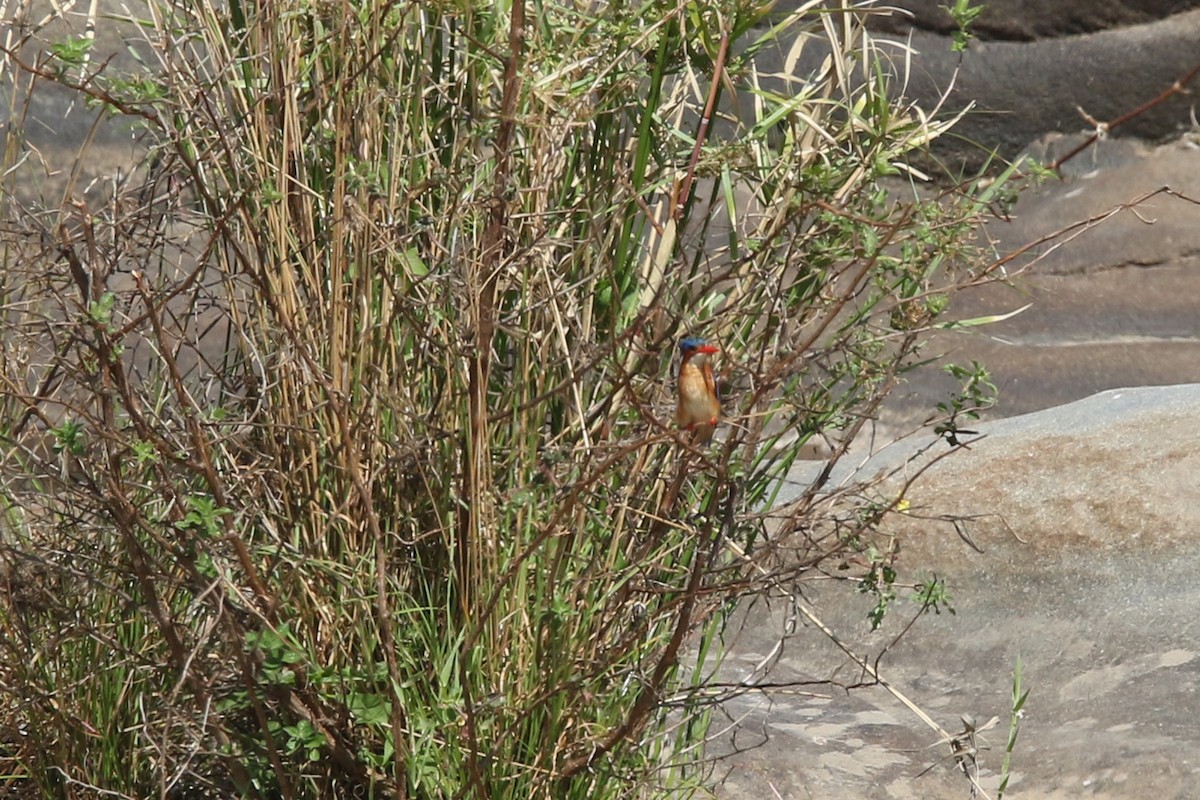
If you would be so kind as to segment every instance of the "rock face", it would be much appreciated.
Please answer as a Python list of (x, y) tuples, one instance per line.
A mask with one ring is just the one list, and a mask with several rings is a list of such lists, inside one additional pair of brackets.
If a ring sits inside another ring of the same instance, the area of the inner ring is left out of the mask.
[[(996, 41), (973, 41), (964, 54), (951, 51), (951, 40), (937, 24), (911, 26), (900, 14), (876, 17), (875, 26), (896, 31), (877, 34), (883, 52), (891, 56), (893, 85), (903, 88), (906, 99), (927, 112), (938, 108), (945, 117), (970, 109), (950, 134), (933, 142), (934, 154), (953, 168), (973, 170), (992, 162), (993, 151), (1005, 159), (1013, 159), (1038, 137), (1053, 132), (1068, 134), (1094, 131), (1098, 122), (1108, 122), (1134, 110), (1172, 86), (1200, 62), (1200, 0), (1164, 5), (1161, 10), (1190, 8), (1160, 19), (1153, 18), (1147, 5), (1134, 15), (1133, 4), (1110, 3), (1129, 11), (1118, 22), (1151, 21), (1111, 29), (1098, 10), (1088, 33), (1040, 38), (1040, 26), (1028, 35), (998, 36)], [(1113, 135), (1159, 141), (1173, 138), (1193, 127), (1194, 96), (1183, 93), (1152, 107), (1113, 130)], [(806, 49), (795, 73), (802, 76), (818, 69), (825, 58), (819, 46)], [(758, 57), (764, 74), (783, 69), (785, 51), (767, 51)], [(1038, 24), (1036, 15), (1022, 17), (1011, 4), (1004, 25)], [(1034, 5), (1061, 13), (1069, 4), (1044, 3)], [(1059, 22), (1046, 22), (1046, 30), (1055, 30)], [(946, 5), (932, 0), (929, 5)]]
[[(971, 30), (982, 39), (1021, 41), (1070, 35), (1147, 23), (1200, 6), (1198, 0), (1059, 0), (1055, 2), (1040, 0), (989, 0), (985, 3), (973, 2), (984, 7)], [(893, 33), (905, 33), (911, 28), (947, 36), (958, 28), (945, 7), (953, 4), (944, 0), (903, 0), (887, 5), (905, 10), (907, 14), (880, 18), (876, 28)]]
[[(1006, 220), (989, 221), (985, 233), (1001, 255), (1076, 224), (1066, 236), (1033, 248), (1024, 259), (1009, 263), (1010, 274), (1029, 264), (1008, 286), (992, 285), (954, 297), (952, 313), (960, 319), (1003, 313), (1031, 304), (1026, 311), (1004, 322), (962, 333), (940, 335), (930, 349), (961, 365), (977, 359), (988, 367), (1000, 392), (999, 414), (1012, 415), (1048, 408), (1121, 386), (1200, 382), (1200, 314), (1196, 313), (1194, 295), (1200, 260), (1200, 183), (1200, 146), (1188, 139), (1154, 148), (1111, 140), (1069, 162), (1071, 174), (1061, 181), (1050, 181), (1021, 197)], [(935, 369), (911, 375), (895, 397), (889, 422), (913, 424), (922, 421), (955, 384)], [(1158, 191), (1166, 185), (1185, 193), (1189, 200)], [(1065, 138), (1044, 145), (1058, 148), (1071, 142)]]
[[(986, 438), (935, 466), (910, 496), (914, 516), (900, 521), (902, 580), (934, 574), (948, 581), (957, 613), (923, 618), (882, 660), (881, 673), (951, 733), (962, 730), (961, 715), (972, 715), (980, 725), (995, 715), (1002, 722), (982, 736), (981, 784), (993, 797), (1008, 732), (1012, 669), (1019, 655), (1029, 695), (1013, 760), (1010, 794), (1023, 800), (1191, 798), (1200, 764), (1200, 718), (1194, 712), (1200, 687), (1200, 587), (1194, 580), (1200, 561), (1194, 542), (1200, 515), (1200, 385), (1114, 390), (1066, 406), (981, 426)], [(924, 724), (877, 686), (819, 697), (747, 695), (730, 705), (740, 748), (763, 744), (732, 756), (722, 798), (960, 798), (968, 796), (967, 780), (946, 761), (917, 777), (950, 752)], [(845, 592), (822, 592), (805, 593), (820, 617), (847, 636), (854, 651), (874, 657), (895, 637), (917, 609), (910, 601), (899, 602), (880, 631), (870, 634), (865, 617), (869, 602), (846, 604)], [(806, 626), (789, 642), (774, 680), (825, 678), (844, 660), (817, 630)], [(782, 624), (782, 612), (755, 611), (742, 628), (728, 667), (731, 679), (766, 654)], [(983, 553), (966, 548), (949, 524), (915, 519), (923, 508), (977, 518), (966, 524)], [(899, 462), (920, 443), (890, 447), (862, 467), (867, 475)], [(843, 667), (840, 679), (852, 682), (859, 673)]]
[[(981, 162), (981, 155), (995, 147), (1005, 158), (1013, 158), (1033, 140), (1049, 132), (1073, 133), (1090, 131), (1096, 127), (1081, 114), (1081, 110), (1096, 121), (1109, 121), (1133, 110), (1170, 87), (1200, 61), (1200, 11), (1194, 10), (1152, 23), (1083, 35), (1026, 42), (974, 42), (962, 57), (950, 51), (948, 39), (934, 34), (914, 33), (911, 43), (919, 52), (905, 92), (922, 107), (930, 108), (948, 91), (945, 111), (952, 114), (974, 103), (973, 109), (936, 148), (973, 166)], [(1179, 94), (1116, 129), (1113, 134), (1161, 141), (1192, 127), (1193, 98)]]
[[(991, 223), (986, 231), (1000, 254), (1083, 220), (1066, 245), (1034, 248), (1040, 261), (1009, 288), (995, 286), (955, 299), (955, 314), (967, 317), (1002, 313), (1033, 302), (1028, 312), (974, 334), (945, 336), (935, 346), (956, 363), (985, 362), (1001, 388), (1001, 413), (1036, 412), (977, 426), (989, 437), (933, 468), (910, 496), (915, 513), (973, 515), (967, 530), (985, 552), (969, 550), (947, 522), (901, 519), (903, 581), (936, 575), (948, 581), (958, 614), (925, 618), (883, 658), (882, 673), (951, 733), (962, 730), (961, 714), (1001, 723), (982, 735), (982, 783), (993, 798), (1007, 737), (1012, 668), (1020, 654), (1030, 695), (1013, 759), (1010, 795), (1025, 800), (1193, 798), (1200, 761), (1200, 720), (1193, 711), (1200, 688), (1200, 592), (1193, 577), (1200, 563), (1192, 540), (1200, 519), (1200, 320), (1193, 301), (1200, 258), (1200, 151), (1191, 136), (1157, 148), (1133, 140), (1109, 141), (1071, 161), (1065, 176), (1021, 197), (1009, 221)], [(1095, 34), (1031, 42), (976, 42), (960, 64), (943, 37), (918, 31), (912, 38), (921, 56), (910, 94), (928, 99), (945, 89), (955, 68), (962, 66), (951, 105), (976, 98), (991, 113), (970, 115), (957, 131), (1012, 156), (1031, 145), (1049, 160), (1074, 144), (1070, 133), (1086, 127), (1075, 104), (1103, 120), (1134, 107), (1194, 65), (1200, 52), (1200, 12), (1192, 11), (1158, 22)], [(782, 692), (746, 694), (724, 708), (733, 727), (713, 749), (730, 755), (722, 798), (962, 799), (970, 786), (945, 758), (949, 749), (914, 715), (880, 687), (851, 692), (810, 687), (816, 696)], [(917, 609), (901, 602), (879, 633), (867, 629), (868, 601), (815, 585), (805, 592), (818, 614), (870, 660), (883, 651)], [(836, 679), (849, 684), (864, 676), (811, 625), (791, 638), (771, 682)], [(786, 610), (748, 610), (727, 667), (727, 680), (739, 680), (773, 648), (786, 624)], [(892, 430), (919, 422), (951, 386), (942, 375), (913, 375), (893, 409)], [(1191, 97), (1159, 107), (1133, 130), (1153, 138), (1191, 121)], [(915, 445), (879, 455), (864, 467), (866, 476), (903, 457)], [(1187, 197), (1152, 194), (1166, 185)], [(951, 151), (970, 162), (969, 147)]]

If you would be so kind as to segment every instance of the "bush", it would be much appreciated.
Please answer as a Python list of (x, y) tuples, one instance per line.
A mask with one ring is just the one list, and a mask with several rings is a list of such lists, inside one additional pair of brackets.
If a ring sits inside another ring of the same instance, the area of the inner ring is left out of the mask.
[[(136, 24), (144, 63), (125, 72), (89, 58), (88, 39), (67, 39), (36, 60), (9, 48), (6, 69), (52, 81), (141, 129), (146, 155), (134, 177), (50, 205), (21, 196), (21, 131), (6, 128), (2, 405), (5, 586), (0, 741), (12, 790), (66, 797), (98, 789), (133, 796), (613, 797), (702, 786), (707, 772), (689, 753), (704, 736), (724, 620), (740, 597), (791, 589), (828, 562), (859, 554), (865, 580), (884, 599), (896, 575), (871, 532), (903, 498), (827, 484), (831, 469), (919, 355), (957, 288), (991, 278), (969, 235), (990, 194), (969, 183), (924, 200), (883, 190), (882, 179), (912, 177), (906, 158), (948, 127), (895, 100), (858, 6), (812, 3), (781, 19), (756, 2), (584, 6), (573, 4), (210, 3), (152, 4)], [(670, 372), (677, 338), (689, 332), (720, 343), (725, 421), (711, 446), (682, 435), (673, 426)], [(824, 435), (835, 442), (823, 474), (786, 507), (774, 503), (803, 444)], [(824, 64), (810, 75), (761, 74), (756, 54), (824, 48)]]

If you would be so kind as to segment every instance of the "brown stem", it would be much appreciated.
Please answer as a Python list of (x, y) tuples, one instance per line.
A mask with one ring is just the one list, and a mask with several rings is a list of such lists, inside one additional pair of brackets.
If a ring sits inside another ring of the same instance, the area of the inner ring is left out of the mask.
[(1200, 74), (1200, 63), (1198, 63), (1160, 94), (1137, 107), (1107, 122), (1101, 122), (1096, 125), (1096, 130), (1084, 141), (1056, 160), (1050, 165), (1050, 169), (1059, 172), (1063, 164), (1072, 159), (1115, 128), (1141, 115), (1175, 95), (1185, 92), (1188, 84)]
[(585, 752), (567, 761), (561, 771), (561, 780), (567, 780), (593, 764), (600, 757), (606, 754), (638, 729), (659, 701), (662, 687), (671, 670), (676, 666), (679, 652), (691, 624), (692, 615), (700, 592), (702, 579), (707, 570), (709, 562), (702, 553), (702, 545), (698, 543), (694, 556), (689, 581), (682, 597), (671, 638), (659, 658), (652, 676), (643, 686), (627, 717), (600, 741)]
[[(485, 584), (483, 565), (487, 519), (491, 446), (487, 397), (497, 312), (496, 300), (499, 277), (511, 249), (509, 205), (513, 142), (515, 134), (517, 109), (522, 87), (521, 72), (524, 52), (525, 0), (514, 0), (511, 10), (500, 119), (494, 144), (495, 168), (490, 213), (480, 256), (469, 279), (473, 294), (470, 312), (475, 344), (469, 360), (468, 429), (462, 455), (463, 502), (455, 545), (457, 589), (463, 622), (469, 624), (475, 613), (477, 588)], [(464, 699), (464, 725), (467, 742), (469, 780), (481, 800), (491, 796), (478, 757), (479, 744), (469, 670), (471, 658), (465, 649), (459, 659)]]
[[(170, 340), (164, 330), (141, 271), (134, 271), (133, 276), (136, 287), (149, 314), (149, 319), (157, 341), (161, 355), (167, 367), (167, 373), (180, 406), (202, 476), (218, 508), (225, 508), (228, 503), (223, 483), (219, 477), (211, 456), (210, 444), (200, 427), (195, 408), (191, 402), (180, 371), (172, 353)], [(223, 529), (228, 540), (233, 546), (247, 581), (270, 615), (276, 607), (275, 600), (261, 580), (245, 541), (233, 528), (233, 512), (224, 510), (220, 515)]]
[(682, 217), (682, 212), (690, 194), (700, 154), (715, 111), (729, 45), (728, 33), (722, 33), (705, 108), (701, 119), (687, 172), (683, 180), (677, 187), (672, 199), (671, 210), (672, 218), (678, 222)]

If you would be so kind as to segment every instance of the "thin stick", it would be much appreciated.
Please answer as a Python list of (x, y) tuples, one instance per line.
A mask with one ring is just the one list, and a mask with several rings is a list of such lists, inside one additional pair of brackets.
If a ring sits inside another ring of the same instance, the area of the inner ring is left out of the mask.
[(1143, 114), (1176, 94), (1184, 93), (1188, 84), (1200, 74), (1200, 63), (1198, 63), (1165, 90), (1155, 97), (1132, 110), (1109, 121), (1096, 123), (1095, 131), (1083, 142), (1072, 149), (1068, 153), (1054, 161), (1050, 166), (1051, 171), (1059, 172), (1063, 164), (1072, 159), (1117, 127)]
[(723, 32), (721, 38), (706, 104), (699, 126), (687, 173), (681, 183), (677, 185), (671, 208), (671, 218), (678, 222), (682, 217), (682, 212), (690, 194), (698, 162), (715, 109), (729, 46), (729, 37), (727, 32)]

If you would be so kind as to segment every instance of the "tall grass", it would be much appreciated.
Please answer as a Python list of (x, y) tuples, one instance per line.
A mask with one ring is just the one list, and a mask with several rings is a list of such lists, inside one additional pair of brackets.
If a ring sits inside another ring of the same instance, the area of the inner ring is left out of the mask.
[[(599, 798), (695, 789), (707, 776), (690, 751), (704, 735), (722, 621), (739, 598), (800, 581), (828, 559), (871, 550), (871, 531), (891, 505), (858, 486), (830, 492), (826, 473), (789, 507), (765, 514), (802, 445), (818, 434), (835, 439), (830, 469), (912, 364), (956, 288), (990, 278), (968, 235), (987, 198), (965, 185), (932, 200), (897, 202), (879, 180), (906, 174), (906, 156), (945, 129), (894, 99), (856, 3), (809, 3), (781, 19), (760, 2), (614, 4), (228, 2), (149, 5), (131, 17), (146, 64), (129, 72), (8, 47), (6, 69), (75, 88), (83, 99), (142, 125), (148, 154), (135, 179), (48, 208), (11, 191), (5, 201), (2, 405), (5, 576), (2, 756), (13, 790), (67, 798), (101, 790), (132, 796)], [(698, 447), (671, 424), (674, 341), (697, 332), (720, 344), (727, 420), (712, 446)], [(767, 74), (755, 57), (774, 48), (791, 69), (806, 49), (823, 53), (814, 70)], [(10, 127), (6, 167), (19, 166)]]

